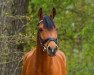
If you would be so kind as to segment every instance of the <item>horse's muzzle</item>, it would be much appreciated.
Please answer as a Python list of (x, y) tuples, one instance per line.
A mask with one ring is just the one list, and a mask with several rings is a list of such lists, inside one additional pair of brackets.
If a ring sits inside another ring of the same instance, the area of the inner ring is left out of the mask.
[(47, 49), (47, 52), (49, 56), (55, 56), (56, 52), (58, 48), (56, 47), (54, 48), (49, 46)]

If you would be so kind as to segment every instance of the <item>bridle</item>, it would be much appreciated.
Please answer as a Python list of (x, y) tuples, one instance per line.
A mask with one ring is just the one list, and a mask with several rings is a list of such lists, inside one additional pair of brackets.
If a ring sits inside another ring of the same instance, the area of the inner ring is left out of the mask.
[[(45, 51), (49, 48), (48, 47), (48, 45), (51, 41), (54, 41), (57, 45), (58, 43), (58, 39), (53, 39), (55, 38), (50, 37), (44, 40), (40, 37), (39, 36), (41, 46), (43, 49), (43, 51)], [(43, 44), (48, 44), (46, 45), (47, 47), (45, 47), (45, 45)]]
[[(54, 39), (56, 38), (50, 37), (46, 39), (45, 40), (40, 37), (40, 31), (38, 29), (39, 35), (39, 40), (42, 48), (44, 52), (48, 50), (48, 44), (52, 41), (54, 41), (57, 45), (58, 47), (58, 38)], [(42, 22), (44, 21), (42, 20), (40, 20), (38, 24), (38, 25)], [(44, 44), (46, 44), (46, 48), (45, 45)]]

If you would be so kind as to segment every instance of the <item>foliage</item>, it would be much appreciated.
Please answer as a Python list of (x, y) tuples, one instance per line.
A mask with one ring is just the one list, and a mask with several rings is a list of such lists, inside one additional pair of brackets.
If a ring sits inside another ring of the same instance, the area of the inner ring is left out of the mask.
[[(94, 59), (94, 55), (93, 57), (94, 51), (93, 52), (94, 46), (94, 28), (94, 9), (93, 11), (94, 5), (94, 1), (92, 0), (60, 0), (29, 0), (28, 15), (30, 16), (30, 20), (26, 29), (26, 34), (28, 35), (32, 35), (33, 38), (36, 39), (37, 30), (36, 27), (39, 20), (38, 20), (37, 16), (37, 12), (40, 7), (42, 7), (45, 13), (49, 15), (52, 8), (55, 7), (57, 10), (57, 15), (54, 21), (55, 21), (56, 24), (58, 28), (59, 42), (59, 46), (60, 50), (61, 50), (66, 54), (67, 60), (68, 75), (93, 75), (94, 71), (94, 64), (93, 66)], [(28, 49), (29, 49), (36, 46), (36, 41), (33, 41), (28, 40), (29, 43), (27, 43)], [(32, 46), (29, 46), (30, 44)], [(33, 42), (33, 44), (31, 43)]]

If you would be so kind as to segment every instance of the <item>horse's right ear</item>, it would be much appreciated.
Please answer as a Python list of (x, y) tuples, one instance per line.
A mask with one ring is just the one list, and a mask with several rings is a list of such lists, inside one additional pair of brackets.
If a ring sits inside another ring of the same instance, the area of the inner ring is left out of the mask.
[(56, 15), (56, 9), (54, 7), (51, 12), (50, 18), (51, 17), (53, 20)]
[(43, 17), (43, 12), (41, 7), (38, 12), (38, 16), (41, 21)]

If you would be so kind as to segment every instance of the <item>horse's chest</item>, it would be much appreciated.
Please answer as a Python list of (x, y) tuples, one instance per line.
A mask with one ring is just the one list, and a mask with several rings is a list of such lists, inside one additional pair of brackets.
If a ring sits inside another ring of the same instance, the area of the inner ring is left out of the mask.
[(59, 63), (55, 61), (54, 62), (50, 62), (46, 63), (39, 67), (37, 72), (39, 73), (36, 75), (62, 75), (61, 72), (61, 67)]
[(50, 68), (48, 73), (50, 73), (47, 75), (62, 75), (61, 72), (61, 68), (60, 63), (59, 65), (57, 61), (54, 61), (53, 64), (50, 65)]
[(48, 67), (45, 63), (45, 66), (41, 67), (43, 66), (38, 67), (36, 72), (37, 74), (38, 75), (59, 75), (59, 68), (58, 67), (53, 65), (53, 64), (49, 66), (48, 64)]
[(59, 63), (60, 62), (54, 59), (53, 62), (49, 62), (47, 61), (43, 62), (39, 62), (35, 63), (37, 62), (33, 60), (29, 62), (31, 63), (28, 65), (28, 69), (27, 72), (28, 70), (27, 75), (62, 75), (61, 66), (61, 64)]

